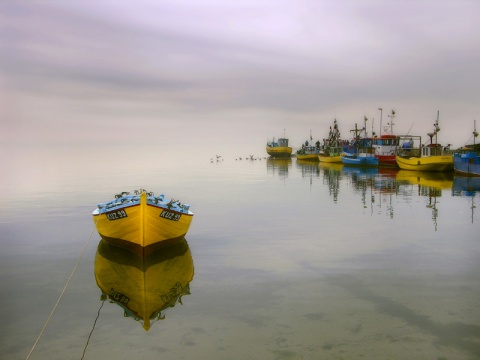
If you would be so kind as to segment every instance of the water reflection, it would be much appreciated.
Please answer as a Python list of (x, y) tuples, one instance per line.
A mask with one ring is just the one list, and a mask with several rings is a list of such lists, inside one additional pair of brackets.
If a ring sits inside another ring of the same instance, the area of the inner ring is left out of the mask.
[(101, 240), (98, 246), (94, 266), (95, 277), (98, 287), (102, 290), (101, 301), (109, 300), (123, 308), (125, 316), (141, 322), (144, 329), (148, 331), (151, 325), (155, 321), (164, 319), (166, 310), (173, 307), (178, 303), (182, 304), (182, 296), (190, 294), (189, 285), (194, 275), (193, 261), (188, 243), (183, 239), (175, 244), (143, 257), (122, 248), (111, 245)]
[(290, 158), (285, 159), (268, 157), (270, 158), (267, 158), (267, 173), (277, 175), (282, 179), (286, 179), (288, 176), (289, 169), (292, 163), (292, 159)]
[(453, 185), (453, 172), (426, 172), (416, 171), (400, 170), (397, 174), (397, 181), (406, 185), (415, 186), (417, 190), (417, 196), (428, 197), (428, 204), (425, 206), (433, 211), (431, 217), (435, 227), (435, 232), (438, 227), (438, 218), (439, 210), (437, 207), (437, 199), (442, 196), (442, 190), (447, 189), (451, 189)]
[(419, 171), (399, 170), (396, 177), (398, 181), (415, 185), (420, 185), (419, 189), (425, 190), (427, 188), (432, 188), (440, 190), (445, 189), (451, 189), (453, 185), (453, 178), (454, 180), (453, 172), (425, 172)]
[(313, 182), (313, 178), (318, 177), (320, 172), (318, 166), (318, 162), (316, 162), (305, 160), (301, 160), (297, 159), (296, 162), (296, 166), (301, 172), (302, 178), (309, 178), (310, 187), (312, 186)]
[(452, 194), (454, 196), (470, 196), (475, 197), (477, 191), (480, 191), (480, 177), (471, 177), (455, 176), (453, 181)]
[(352, 167), (346, 166), (342, 168), (342, 173), (346, 174), (346, 177), (352, 186), (354, 190), (354, 192), (361, 195), (361, 200), (364, 208), (367, 208), (369, 204), (373, 213), (373, 205), (375, 202), (375, 194), (374, 196), (375, 189), (374, 185), (375, 183), (375, 179), (379, 173), (379, 168), (357, 167)]
[(333, 163), (319, 162), (317, 166), (320, 172), (323, 173), (323, 184), (328, 186), (329, 193), (335, 203), (339, 200), (338, 199), (340, 188), (340, 184), (342, 176), (342, 172), (343, 164), (341, 163)]
[(480, 191), (480, 177), (471, 177), (455, 176), (454, 178), (452, 190), (452, 196), (456, 196), (465, 197), (471, 198), (471, 223), (475, 222), (474, 221), (474, 210), (476, 209), (475, 202), (475, 197), (477, 192)]

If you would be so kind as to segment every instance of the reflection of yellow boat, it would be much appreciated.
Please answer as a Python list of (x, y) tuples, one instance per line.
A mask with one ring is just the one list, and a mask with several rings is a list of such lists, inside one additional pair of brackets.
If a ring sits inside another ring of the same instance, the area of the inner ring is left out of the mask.
[(340, 160), (339, 164), (338, 162), (325, 162), (321, 161), (318, 163), (318, 167), (323, 169), (326, 171), (332, 171), (339, 172), (341, 171), (343, 167), (343, 164)]
[(301, 159), (297, 157), (296, 162), (296, 164), (303, 168), (304, 167), (313, 168), (317, 168), (317, 164), (313, 161), (309, 160)]
[(287, 177), (289, 168), (290, 167), (292, 163), (292, 159), (290, 158), (276, 158), (271, 157), (267, 158), (267, 172), (270, 173), (277, 174), (283, 177)]
[(172, 243), (184, 237), (189, 229), (193, 216), (188, 204), (182, 204), (178, 201), (173, 199), (166, 199), (164, 195), (156, 196), (152, 193), (148, 193), (143, 189), (132, 195), (126, 192), (116, 195), (115, 199), (98, 205), (98, 208), (93, 211), (93, 220), (100, 235), (105, 240), (113, 244), (127, 248), (139, 254), (147, 254), (159, 248)]
[(403, 170), (399, 170), (396, 175), (396, 181), (406, 181), (411, 184), (420, 185), (426, 187), (430, 187), (440, 189), (451, 189), (453, 185), (453, 173), (431, 172), (415, 171)]
[(113, 246), (101, 240), (98, 246), (94, 268), (96, 282), (102, 292), (102, 301), (107, 299), (123, 308), (125, 317), (130, 317), (141, 322), (144, 329), (148, 331), (153, 321), (165, 319), (164, 310), (175, 306), (177, 302), (181, 302), (181, 296), (190, 294), (189, 285), (194, 275), (193, 261), (187, 241), (183, 239), (170, 247), (157, 251), (147, 256), (139, 256), (125, 249)]

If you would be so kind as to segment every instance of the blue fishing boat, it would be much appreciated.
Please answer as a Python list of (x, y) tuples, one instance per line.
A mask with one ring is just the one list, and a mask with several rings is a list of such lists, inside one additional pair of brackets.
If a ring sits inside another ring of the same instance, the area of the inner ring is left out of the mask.
[[(357, 129), (357, 124), (355, 124), (355, 129), (350, 131), (355, 132), (355, 136), (351, 144), (355, 150), (352, 152), (343, 152), (341, 159), (343, 164), (349, 166), (372, 167), (378, 167), (379, 163), (379, 159), (375, 155), (375, 150), (372, 145), (372, 139), (367, 136), (366, 130), (366, 125), (367, 117), (364, 118), (365, 123), (365, 127), (361, 130)], [(362, 137), (358, 134), (364, 131), (364, 136)]]
[(454, 163), (454, 168), (455, 172), (465, 175), (474, 176), (480, 176), (480, 156), (478, 152), (467, 148), (461, 148), (460, 152), (454, 153), (453, 157)]
[(372, 148), (363, 148), (359, 147), (357, 153), (342, 153), (342, 163), (345, 165), (350, 166), (373, 167), (378, 167), (379, 160), (370, 149)]
[(463, 175), (474, 176), (480, 176), (480, 144), (475, 144), (475, 138), (479, 136), (476, 130), (476, 124), (474, 124), (473, 139), (473, 145), (467, 145), (458, 151), (453, 154), (454, 170), (458, 173)]

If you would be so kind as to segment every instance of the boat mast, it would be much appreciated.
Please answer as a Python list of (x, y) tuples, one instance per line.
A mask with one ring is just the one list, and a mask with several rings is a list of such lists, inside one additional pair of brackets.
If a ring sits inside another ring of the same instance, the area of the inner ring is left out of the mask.
[(389, 125), (390, 125), (390, 135), (393, 135), (393, 127), (394, 123), (393, 122), (395, 116), (395, 112), (396, 111), (392, 110), (391, 113), (392, 114), (387, 116), (391, 118)]
[(440, 130), (438, 123), (439, 121), (439, 110), (437, 110), (437, 117), (435, 125), (434, 123), (435, 129), (434, 133), (435, 137), (435, 144), (439, 143), (438, 142), (437, 137), (439, 136), (437, 135)]
[(380, 122), (380, 138), (382, 135), (382, 124), (383, 110), (382, 108), (378, 108), (378, 111), (379, 109), (381, 113)]
[(473, 141), (473, 148), (475, 151), (475, 139), (478, 135), (478, 134), (476, 130), (476, 120), (474, 120), (474, 129), (473, 136), (474, 134)]

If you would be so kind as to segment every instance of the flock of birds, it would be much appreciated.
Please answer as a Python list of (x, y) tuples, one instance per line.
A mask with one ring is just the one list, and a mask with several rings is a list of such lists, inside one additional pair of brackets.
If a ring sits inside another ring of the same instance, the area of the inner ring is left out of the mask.
[[(256, 157), (253, 155), (249, 155), (244, 158), (240, 157), (239, 157), (234, 160), (239, 161), (240, 161), (244, 159), (247, 160), (253, 161), (262, 160), (262, 157)], [(215, 158), (211, 158), (210, 161), (211, 163), (223, 161), (223, 157), (220, 155), (216, 155)], [(263, 159), (266, 159), (266, 157), (263, 157)]]

